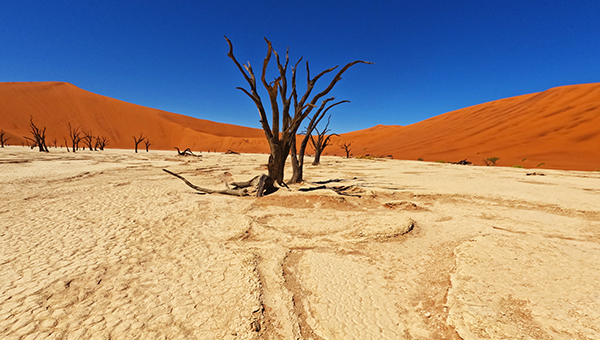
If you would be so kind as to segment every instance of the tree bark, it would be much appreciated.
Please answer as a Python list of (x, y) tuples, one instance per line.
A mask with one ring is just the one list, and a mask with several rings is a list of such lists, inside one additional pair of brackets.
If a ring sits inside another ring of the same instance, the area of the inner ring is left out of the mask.
[(268, 168), (268, 176), (274, 179), (278, 183), (283, 183), (284, 177), (284, 173), (286, 160), (289, 153), (289, 148), (286, 149), (284, 144), (278, 144), (271, 148), (271, 152), (269, 158), (267, 166)]
[(304, 151), (305, 151), (301, 146), (301, 155), (296, 155), (296, 141), (294, 138), (290, 152), (291, 152), (291, 160), (292, 168), (293, 172), (292, 177), (289, 182), (292, 183), (301, 183), (303, 180), (303, 173)]

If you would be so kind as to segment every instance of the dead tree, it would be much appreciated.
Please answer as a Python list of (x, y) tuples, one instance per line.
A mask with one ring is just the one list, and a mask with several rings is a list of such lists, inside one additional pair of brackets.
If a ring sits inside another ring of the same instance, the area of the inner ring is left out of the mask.
[[(80, 128), (79, 125), (77, 128), (73, 129), (70, 123), (68, 123), (69, 131), (69, 135), (72, 145), (72, 151), (75, 152), (79, 149), (79, 144), (82, 140)], [(68, 150), (68, 143), (67, 145), (66, 144)]]
[(343, 149), (346, 153), (346, 158), (350, 158), (351, 154), (351, 146), (353, 142), (347, 143), (349, 142), (345, 142), (342, 144), (338, 144), (339, 147)]
[(51, 145), (53, 145), (56, 150), (57, 147), (57, 139), (55, 138), (53, 138)]
[(94, 149), (94, 142), (93, 144), (94, 137), (91, 130), (87, 132), (83, 132), (83, 135), (82, 140), (87, 147), (88, 147), (90, 151), (93, 151)]
[(103, 151), (107, 144), (108, 144), (108, 140), (103, 136), (97, 136), (96, 139), (94, 148)]
[(147, 138), (144, 142), (146, 152), (149, 152), (149, 146), (152, 145), (148, 139)]
[(68, 144), (66, 137), (63, 137), (64, 141), (65, 141), (65, 145), (68, 152), (70, 152)]
[(147, 138), (143, 136), (143, 132), (139, 137), (133, 136), (132, 138), (134, 139), (135, 145), (135, 153), (139, 152), (138, 151), (138, 145), (146, 139)]
[(290, 182), (295, 183), (303, 182), (303, 168), (305, 151), (313, 131), (329, 110), (333, 107), (343, 103), (350, 102), (346, 100), (328, 105), (329, 102), (335, 99), (333, 97), (323, 100), (321, 105), (315, 114), (311, 118), (304, 137), (301, 142), (299, 151), (297, 151), (295, 138), (291, 150), (291, 155), (293, 174)]
[(311, 145), (315, 152), (314, 160), (312, 165), (316, 165), (320, 164), (320, 158), (323, 151), (327, 146), (331, 145), (330, 139), (335, 136), (340, 136), (334, 133), (327, 135), (327, 133), (331, 131), (328, 128), (330, 122), (331, 114), (328, 118), (327, 123), (322, 131), (320, 131), (315, 127), (316, 134), (316, 138), (312, 135), (310, 135), (310, 139)]
[(6, 137), (6, 132), (4, 130), (0, 130), (0, 145), (3, 149), (4, 148), (7, 142), (10, 138), (8, 137)]
[[(238, 62), (233, 53), (233, 46), (230, 40), (226, 37), (225, 38), (229, 46), (228, 56), (235, 64), (250, 86), (250, 90), (241, 87), (237, 87), (252, 99), (259, 112), (261, 124), (270, 148), (270, 154), (268, 164), (268, 174), (278, 183), (283, 183), (285, 162), (291, 150), (295, 145), (297, 132), (305, 118), (310, 116), (319, 101), (330, 92), (339, 80), (344, 72), (357, 63), (371, 64), (372, 63), (359, 60), (349, 63), (339, 70), (324, 90), (315, 95), (309, 100), (315, 84), (322, 76), (335, 70), (337, 66), (323, 71), (311, 78), (308, 62), (306, 63), (307, 79), (307, 91), (299, 98), (296, 88), (296, 69), (302, 59), (301, 57), (291, 69), (291, 84), (288, 81), (289, 47), (286, 52), (285, 64), (281, 63), (279, 56), (274, 50), (270, 41), (265, 38), (268, 48), (262, 67), (261, 81), (268, 93), (272, 116), (270, 123), (261, 98), (258, 93), (256, 78), (250, 63), (242, 65)], [(267, 67), (274, 53), (279, 74), (270, 84), (266, 79)], [(322, 102), (321, 110), (333, 99)], [(295, 167), (302, 166), (298, 158), (296, 158)], [(292, 177), (292, 182), (302, 180), (300, 171), (300, 178)], [(288, 85), (291, 85), (291, 91), (288, 95)], [(280, 111), (278, 97), (281, 102), (282, 106)], [(312, 127), (306, 134), (312, 133)]]
[(32, 148), (37, 146), (40, 152), (49, 152), (48, 148), (46, 144), (46, 126), (41, 130), (34, 124), (32, 116), (30, 116), (30, 129), (31, 127), (30, 133), (32, 134), (32, 138), (28, 137), (23, 137), (27, 140), (33, 142)]

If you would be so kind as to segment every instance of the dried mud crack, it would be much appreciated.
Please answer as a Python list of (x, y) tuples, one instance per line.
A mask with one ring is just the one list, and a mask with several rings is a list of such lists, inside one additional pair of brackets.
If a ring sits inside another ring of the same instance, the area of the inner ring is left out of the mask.
[(316, 183), (329, 183), (334, 179), (343, 179), (344, 187), (361, 187), (350, 196), (341, 196), (332, 190), (292, 191), (282, 190), (263, 198), (198, 195), (159, 169), (167, 167), (205, 188), (222, 186), (224, 181), (240, 180), (254, 176), (263, 156), (204, 154), (201, 164), (159, 152), (133, 156), (110, 150), (103, 153), (45, 155), (44, 161), (12, 162), (32, 156), (12, 148), (9, 154), (0, 149), (0, 189), (6, 198), (0, 201), (0, 338), (13, 339), (156, 339), (511, 339), (523, 337), (546, 339), (596, 339), (600, 337), (600, 298), (597, 287), (600, 280), (599, 175), (546, 171), (547, 176), (531, 178), (551, 185), (526, 182), (520, 169), (482, 169), (397, 161), (374, 162), (324, 157), (322, 167), (307, 167), (305, 175)]

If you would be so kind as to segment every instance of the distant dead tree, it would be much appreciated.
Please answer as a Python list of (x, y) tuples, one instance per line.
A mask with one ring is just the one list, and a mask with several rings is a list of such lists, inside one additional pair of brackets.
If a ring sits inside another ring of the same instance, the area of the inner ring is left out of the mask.
[(143, 133), (141, 133), (139, 137), (133, 136), (132, 138), (134, 139), (135, 147), (135, 153), (139, 152), (138, 151), (138, 148), (139, 144), (145, 140), (147, 138), (143, 136)]
[(96, 139), (94, 147), (96, 151), (98, 149), (102, 151), (103, 151), (106, 146), (108, 143), (107, 139), (103, 136), (97, 136)]
[(4, 130), (0, 130), (0, 145), (3, 149), (4, 148), (7, 142), (10, 138), (8, 137), (6, 137), (6, 132)]
[(66, 137), (63, 137), (64, 141), (65, 141), (65, 145), (68, 152), (70, 152), (68, 144)]
[(296, 144), (296, 140), (293, 141), (291, 151), (290, 149), (293, 173), (290, 183), (299, 183), (303, 181), (303, 170), (304, 158), (306, 147), (312, 135), (312, 133), (328, 111), (335, 106), (340, 104), (350, 102), (346, 100), (328, 105), (329, 102), (334, 100), (334, 96), (322, 101), (321, 105), (315, 114), (310, 118), (308, 127), (300, 145), (300, 148), (297, 152)]
[[(73, 129), (70, 123), (68, 123), (69, 131), (69, 135), (72, 145), (72, 151), (75, 152), (79, 149), (79, 144), (82, 140), (80, 128), (79, 125), (77, 128)], [(66, 145), (68, 150), (68, 144), (67, 144)], [(66, 140), (65, 139), (65, 144), (66, 142)]]
[(23, 136), (25, 139), (33, 143), (32, 148), (37, 146), (40, 152), (49, 152), (46, 143), (46, 126), (41, 130), (34, 124), (32, 116), (30, 116), (30, 133), (32, 134), (32, 138)]
[(330, 121), (331, 115), (329, 115), (327, 123), (322, 131), (320, 131), (315, 127), (316, 134), (316, 138), (312, 135), (310, 135), (310, 139), (311, 145), (315, 153), (314, 160), (312, 165), (316, 165), (320, 164), (320, 158), (323, 151), (327, 146), (331, 145), (330, 139), (335, 136), (340, 136), (334, 133), (327, 135), (327, 133), (331, 131), (328, 128)]
[(57, 147), (57, 139), (55, 138), (53, 138), (51, 145), (56, 149)]
[(91, 152), (92, 151), (94, 150), (94, 145), (93, 140), (94, 142), (94, 137), (91, 130), (86, 132), (84, 130), (82, 140)]
[(347, 143), (349, 142), (345, 142), (342, 144), (338, 144), (338, 146), (344, 150), (346, 154), (346, 158), (350, 158), (351, 154), (351, 146), (353, 142)]
[[(258, 93), (256, 78), (250, 63), (242, 65), (235, 58), (231, 41), (226, 36), (225, 38), (229, 46), (228, 56), (235, 64), (250, 87), (249, 91), (241, 87), (237, 87), (253, 100), (259, 112), (261, 124), (270, 148), (270, 154), (267, 167), (269, 177), (273, 178), (279, 184), (283, 183), (285, 163), (290, 151), (296, 144), (296, 135), (304, 119), (310, 116), (319, 101), (329, 93), (341, 78), (342, 74), (352, 66), (359, 63), (372, 64), (364, 61), (357, 60), (347, 64), (336, 74), (325, 89), (314, 96), (309, 100), (315, 84), (322, 76), (335, 70), (337, 66), (323, 71), (311, 78), (308, 63), (306, 63), (307, 81), (307, 90), (299, 99), (296, 86), (296, 69), (302, 59), (301, 57), (291, 69), (291, 84), (288, 81), (289, 47), (286, 52), (285, 64), (281, 63), (279, 56), (274, 50), (270, 41), (265, 38), (268, 49), (262, 67), (261, 81), (268, 93), (272, 114), (270, 123), (261, 98)], [(295, 171), (291, 182), (302, 181), (302, 161), (299, 157), (303, 157), (303, 149), (292, 157), (293, 167)], [(270, 83), (266, 80), (267, 67), (274, 53), (279, 75)], [(322, 102), (320, 107), (314, 115), (321, 114), (333, 97)], [(312, 133), (314, 126), (308, 126), (307, 135)], [(288, 85), (291, 85), (291, 93), (288, 96)], [(282, 107), (280, 112), (279, 101), (281, 101)]]
[(148, 139), (147, 138), (144, 142), (145, 148), (147, 153), (148, 151), (149, 153), (149, 146), (152, 145)]

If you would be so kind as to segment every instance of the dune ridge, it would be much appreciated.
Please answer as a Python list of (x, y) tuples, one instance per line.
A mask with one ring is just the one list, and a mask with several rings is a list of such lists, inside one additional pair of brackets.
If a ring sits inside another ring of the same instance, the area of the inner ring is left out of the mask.
[[(482, 166), (486, 157), (500, 157), (497, 165), (574, 170), (600, 170), (600, 83), (556, 87), (546, 91), (502, 99), (450, 112), (407, 126), (379, 126), (343, 134), (325, 151), (326, 155), (344, 155), (343, 151), (335, 144), (342, 142), (353, 142), (352, 152), (354, 156), (368, 155), (389, 156), (398, 159), (454, 162), (465, 159)], [(67, 122), (108, 139), (110, 148), (133, 148), (133, 137), (142, 133), (150, 139), (152, 149), (168, 150), (176, 146), (202, 151), (223, 151), (231, 150), (248, 153), (267, 153), (269, 149), (262, 130), (199, 119), (133, 104), (89, 92), (65, 82), (25, 82), (21, 83), (0, 83), (0, 127), (11, 138), (9, 144), (21, 144), (29, 133), (29, 116), (33, 116), (36, 125), (47, 127), (49, 143), (56, 137), (58, 145), (64, 144), (63, 138), (68, 136)]]

